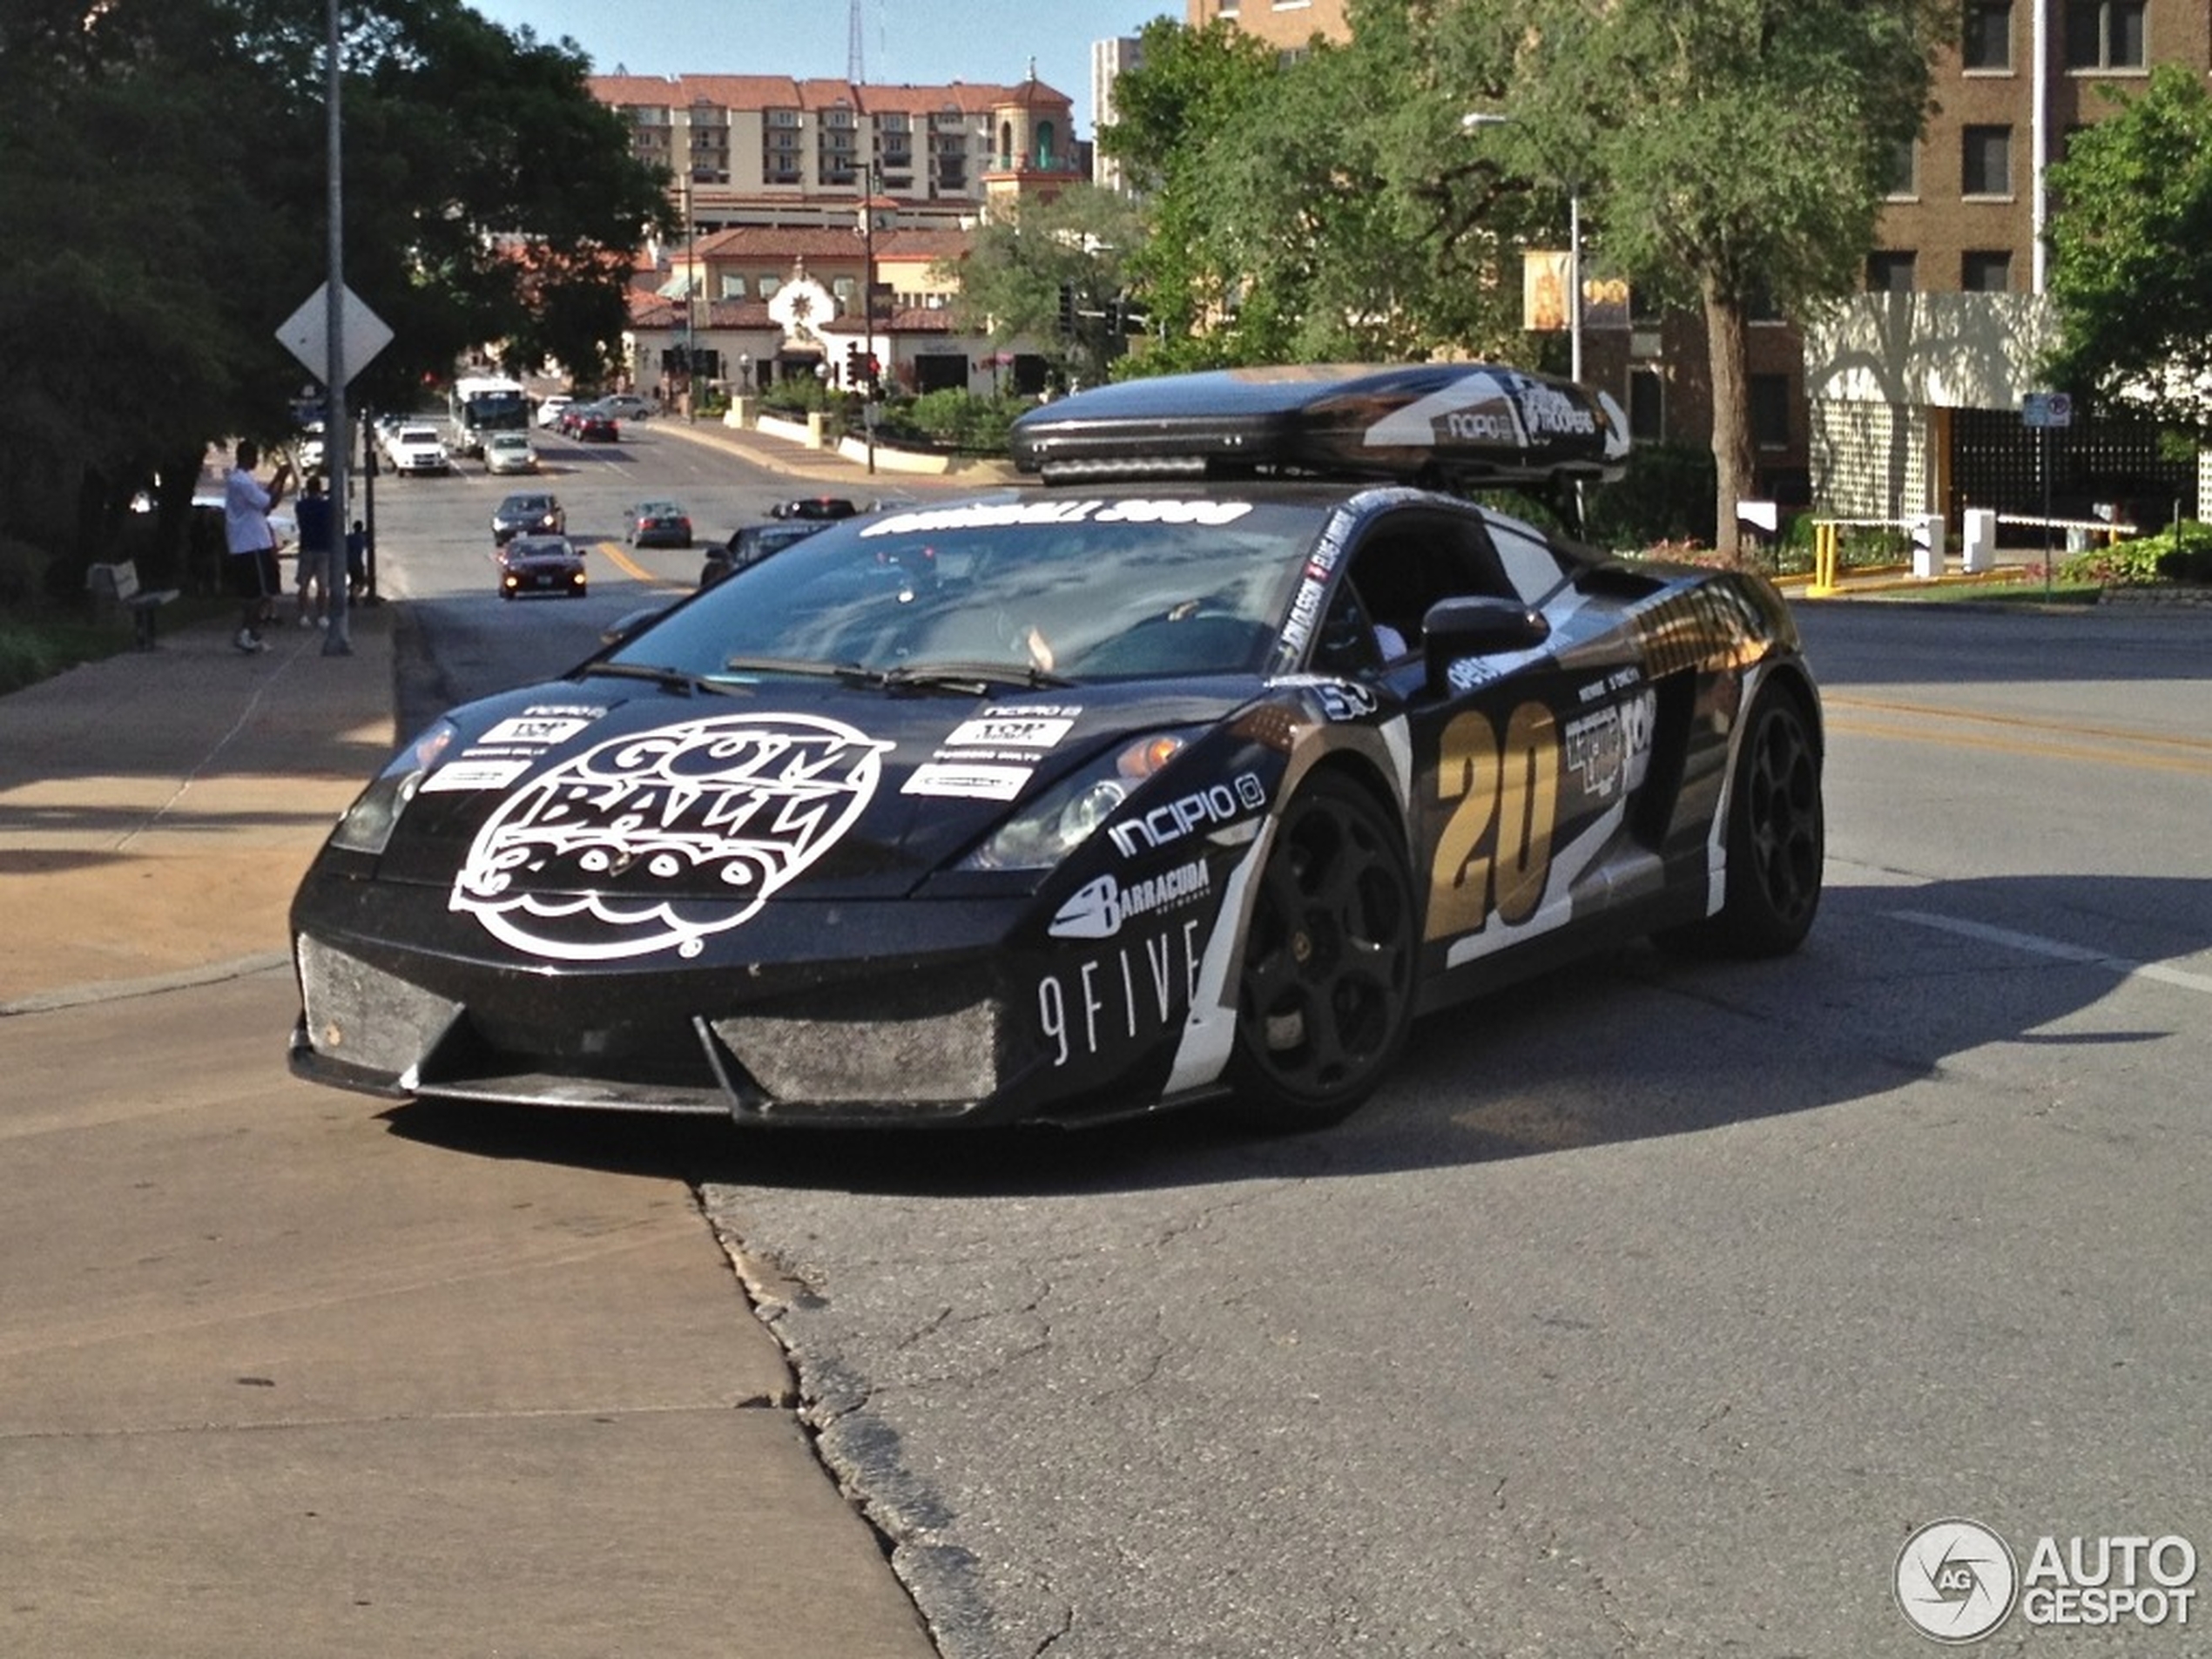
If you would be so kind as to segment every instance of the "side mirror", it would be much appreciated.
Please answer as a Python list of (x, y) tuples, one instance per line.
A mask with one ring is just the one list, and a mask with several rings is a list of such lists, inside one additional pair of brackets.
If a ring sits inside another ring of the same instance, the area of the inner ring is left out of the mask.
[(1444, 599), (1431, 607), (1423, 617), (1423, 650), (1428, 690), (1440, 696), (1447, 690), (1450, 664), (1465, 658), (1526, 651), (1541, 645), (1551, 631), (1546, 618), (1517, 601), (1470, 595)]
[(631, 611), (617, 619), (602, 631), (600, 639), (603, 648), (612, 648), (624, 644), (662, 615), (667, 606), (655, 606)]

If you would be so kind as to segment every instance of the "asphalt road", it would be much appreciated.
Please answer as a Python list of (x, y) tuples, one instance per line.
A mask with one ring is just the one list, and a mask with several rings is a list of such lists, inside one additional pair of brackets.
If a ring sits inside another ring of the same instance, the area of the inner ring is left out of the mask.
[[(2114, 608), (2060, 613), (1854, 604), (1804, 610), (1831, 722), (1829, 890), (1808, 948), (1776, 965), (1687, 963), (1639, 947), (1424, 1023), (1393, 1082), (1351, 1123), (1318, 1136), (1254, 1141), (1188, 1118), (1095, 1131), (934, 1137), (732, 1135), (691, 1123), (511, 1130), (501, 1154), (582, 1172), (686, 1181), (794, 1362), (825, 1457), (860, 1495), (948, 1654), (1126, 1659), (1129, 1655), (1913, 1655), (1929, 1650), (1897, 1605), (1898, 1550), (1918, 1527), (1962, 1515), (1996, 1529), (2030, 1568), (2039, 1538), (2177, 1537), (2212, 1548), (2202, 1419), (2212, 1295), (2198, 1258), (2208, 1158), (2195, 1131), (2212, 1056), (2212, 899), (2202, 852), (2212, 745), (2202, 725), (2212, 617)], [(419, 658), (408, 715), (572, 661), (612, 616), (689, 587), (697, 556), (597, 550), (590, 599), (501, 606), (490, 599), (488, 480), (384, 485)], [(650, 428), (617, 455), (553, 454), (574, 532), (618, 537), (622, 502), (664, 490), (720, 530), (792, 488)], [(2168, 1611), (2164, 1623), (2053, 1629), (2016, 1613), (1983, 1652), (2186, 1654), (2204, 1645)], [(469, 1146), (470, 1116), (415, 1107), (394, 1121), (415, 1144)]]

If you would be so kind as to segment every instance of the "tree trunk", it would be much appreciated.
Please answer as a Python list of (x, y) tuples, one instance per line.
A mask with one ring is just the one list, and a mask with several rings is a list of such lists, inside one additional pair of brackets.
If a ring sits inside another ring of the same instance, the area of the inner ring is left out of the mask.
[(1744, 309), (1740, 300), (1722, 293), (1709, 274), (1702, 283), (1712, 401), (1711, 448), (1716, 465), (1716, 550), (1730, 563), (1741, 563), (1741, 533), (1736, 503), (1751, 496), (1754, 474), (1750, 416)]

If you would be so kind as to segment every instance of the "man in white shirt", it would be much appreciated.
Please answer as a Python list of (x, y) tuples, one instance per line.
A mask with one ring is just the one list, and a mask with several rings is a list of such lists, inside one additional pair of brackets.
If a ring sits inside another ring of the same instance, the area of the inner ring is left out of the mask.
[(252, 440), (240, 440), (236, 446), (234, 464), (225, 479), (225, 528), (232, 588), (242, 599), (241, 627), (233, 645), (249, 654), (267, 649), (260, 630), (274, 618), (275, 597), (283, 589), (269, 515), (282, 500), (292, 476), (289, 461), (280, 464), (270, 484), (265, 487), (253, 475), (260, 457), (258, 447)]

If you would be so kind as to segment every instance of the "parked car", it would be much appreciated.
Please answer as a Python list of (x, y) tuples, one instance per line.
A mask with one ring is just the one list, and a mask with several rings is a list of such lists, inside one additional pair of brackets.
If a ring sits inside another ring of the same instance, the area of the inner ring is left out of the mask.
[(641, 420), (649, 418), (657, 413), (657, 407), (651, 401), (634, 393), (607, 394), (593, 401), (597, 406), (618, 420)]
[(387, 451), (393, 470), (401, 475), (444, 475), (453, 470), (449, 451), (435, 428), (413, 423), (397, 428)]
[(655, 545), (688, 549), (694, 543), (691, 519), (681, 506), (667, 500), (641, 502), (628, 509), (625, 539), (638, 547)]
[(824, 519), (799, 519), (745, 526), (733, 534), (726, 543), (711, 548), (704, 563), (698, 583), (703, 589), (812, 535), (834, 521)]
[[(1757, 573), (1610, 556), (1447, 489), (1541, 490), (1568, 512), (1581, 482), (1618, 475), (1629, 454), (1626, 414), (1603, 393), (1507, 368), (1456, 363), (1157, 376), (1069, 395), (1015, 422), (1014, 459), (1045, 483), (842, 520), (641, 623), (563, 676), (455, 708), (401, 750), (341, 820), (298, 889), (289, 917), (302, 1001), (289, 1056), (296, 1075), (379, 1096), (695, 1113), (747, 1125), (1085, 1123), (1220, 1103), (1263, 1127), (1304, 1130), (1339, 1120), (1383, 1082), (1421, 1014), (1635, 940), (1757, 958), (1793, 950), (1811, 932), (1821, 893), (1824, 837), (1820, 702), (1788, 604)], [(1602, 979), (1551, 983), (1589, 1022), (1639, 1017)]]
[(490, 523), (495, 545), (502, 545), (521, 535), (564, 535), (566, 528), (565, 509), (556, 496), (550, 493), (534, 492), (509, 495), (502, 500), (491, 516)]
[(563, 536), (528, 535), (515, 537), (496, 549), (501, 597), (510, 600), (526, 594), (547, 593), (561, 597), (585, 597), (588, 589), (583, 552)]
[(564, 411), (577, 401), (568, 394), (555, 394), (546, 397), (539, 403), (536, 415), (536, 424), (542, 428), (557, 428)]
[(527, 435), (520, 432), (502, 431), (485, 435), (483, 454), (486, 471), (494, 475), (536, 473), (540, 467), (537, 455)]

